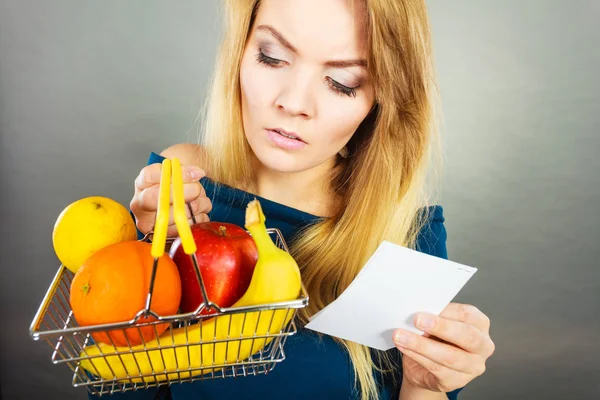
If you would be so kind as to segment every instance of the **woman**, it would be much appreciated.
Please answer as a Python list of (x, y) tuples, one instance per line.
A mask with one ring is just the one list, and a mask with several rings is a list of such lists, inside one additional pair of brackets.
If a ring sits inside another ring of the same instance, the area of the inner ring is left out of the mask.
[[(428, 18), (424, 0), (225, 0), (226, 29), (216, 68), (201, 146), (190, 144), (175, 145), (152, 157), (136, 179), (131, 208), (141, 235), (151, 230), (154, 222), (162, 157), (178, 157), (184, 165), (186, 201), (190, 201), (196, 221), (217, 220), (243, 224), (243, 210), (249, 198), (261, 198), (268, 223), (281, 229), (300, 267), (311, 300), (302, 322), (341, 294), (383, 239), (446, 258), (444, 219), (441, 207), (432, 206), (426, 183), (436, 144), (435, 125), (436, 97)], [(226, 379), (171, 386), (169, 395), (176, 399), (246, 398), (251, 399), (329, 399), (364, 398), (437, 399), (455, 398), (458, 391), (485, 370), (485, 362), (494, 350), (487, 317), (473, 306), (452, 303), (438, 316), (421, 314), (414, 323), (427, 334), (422, 336), (399, 330), (393, 335), (399, 349), (383, 353), (303, 329), (287, 341), (286, 360), (267, 375), (236, 379)], [(157, 393), (151, 390), (124, 396), (150, 398)], [(173, 224), (168, 234), (177, 234)]]

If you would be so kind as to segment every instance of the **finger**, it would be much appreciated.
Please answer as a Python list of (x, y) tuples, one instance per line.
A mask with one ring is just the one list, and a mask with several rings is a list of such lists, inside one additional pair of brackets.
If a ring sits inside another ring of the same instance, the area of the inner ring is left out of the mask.
[[(206, 197), (205, 191), (202, 185), (198, 182), (191, 183), (184, 183), (184, 202), (191, 202), (196, 199), (202, 196)], [(172, 201), (172, 194), (171, 199)]]
[(203, 214), (208, 214), (212, 209), (212, 203), (209, 198), (205, 196), (201, 196), (189, 203), (189, 207), (190, 207), (192, 211), (190, 216), (197, 216)]
[(426, 338), (409, 331), (398, 329), (394, 337), (394, 341), (399, 349), (408, 349), (436, 363), (458, 372), (474, 375), (482, 373), (481, 369), (484, 364), (483, 360), (479, 355), (470, 353), (451, 345), (439, 342), (430, 338)]
[(430, 335), (441, 339), (447, 343), (458, 346), (467, 351), (473, 353), (481, 353), (487, 350), (488, 340), (489, 336), (473, 325), (455, 320), (442, 317), (427, 313), (419, 313), (415, 319), (415, 326)]
[(202, 169), (196, 166), (192, 165), (182, 165), (182, 179), (184, 183), (188, 183), (197, 182), (205, 176), (206, 176), (206, 172)]
[[(184, 209), (189, 220), (194, 224), (201, 222), (205, 222), (203, 218), (197, 218), (203, 215), (208, 219), (207, 215), (212, 209), (212, 204), (211, 200), (207, 196), (201, 196), (197, 198), (190, 202), (186, 202)], [(174, 215), (173, 206), (170, 206), (169, 225), (174, 224)]]
[(209, 216), (208, 215), (203, 213), (204, 214), (202, 214), (195, 216), (196, 222), (196, 223), (200, 223), (209, 222), (210, 220)]
[[(157, 208), (160, 189), (159, 185), (154, 185), (141, 191), (138, 196), (138, 206), (141, 211), (150, 212), (156, 212)], [(205, 193), (203, 187), (198, 181), (194, 183), (190, 183), (184, 184), (184, 201), (189, 203)], [(170, 204), (172, 204), (173, 197), (171, 194), (170, 199)]]
[(141, 191), (138, 196), (137, 207), (140, 210), (146, 212), (156, 212), (158, 204), (158, 198), (160, 190), (159, 185), (155, 185), (146, 188)]
[(143, 190), (151, 186), (160, 182), (161, 170), (161, 163), (155, 163), (142, 168), (142, 169), (136, 178), (134, 182), (134, 186), (136, 190)]
[[(402, 348), (403, 349), (399, 349), (403, 355), (409, 357), (437, 378), (440, 385), (440, 389), (446, 392), (451, 391), (455, 386), (462, 387), (472, 380), (472, 376), (450, 369), (423, 356), (411, 350)], [(445, 382), (452, 382), (452, 388), (451, 386)]]
[(475, 306), (468, 304), (456, 303), (452, 302), (440, 314), (440, 316), (473, 325), (481, 330), (482, 332), (489, 333), (490, 325), (490, 320), (487, 316)]
[[(184, 208), (188, 221), (191, 225), (195, 223), (205, 222), (209, 221), (208, 213), (211, 210), (212, 204), (208, 198), (202, 197), (191, 203), (187, 203)], [(144, 233), (155, 230), (156, 216), (156, 211), (152, 212), (140, 211), (138, 205), (130, 207), (136, 210), (136, 225), (139, 230)], [(171, 228), (175, 226), (173, 206), (169, 206), (169, 218), (168, 223), (169, 235), (177, 233)], [(187, 205), (192, 206), (192, 212), (191, 212)]]
[[(135, 180), (135, 188), (140, 191), (152, 186), (160, 183), (162, 168), (162, 164), (158, 163), (154, 163), (143, 168)], [(196, 182), (205, 176), (205, 171), (196, 166), (190, 165), (182, 165), (182, 177), (183, 183), (189, 183)]]
[[(188, 203), (192, 208), (192, 212), (190, 212), (190, 208), (186, 205), (184, 208), (188, 222), (192, 225), (196, 223), (204, 222), (205, 218), (202, 217), (206, 215), (206, 219), (208, 219), (208, 215), (207, 215), (210, 210), (210, 206), (205, 204), (207, 201), (210, 205), (210, 200), (207, 198), (201, 198), (194, 202)], [(169, 227), (175, 226), (174, 211), (173, 205), (169, 210)], [(209, 211), (204, 212), (205, 208)], [(197, 205), (199, 201), (201, 205)]]

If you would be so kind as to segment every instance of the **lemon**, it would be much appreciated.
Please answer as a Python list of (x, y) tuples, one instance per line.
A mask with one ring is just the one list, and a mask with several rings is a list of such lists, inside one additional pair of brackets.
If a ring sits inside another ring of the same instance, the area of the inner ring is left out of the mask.
[(84, 262), (97, 251), (109, 245), (119, 242), (138, 239), (135, 224), (129, 212), (123, 205), (112, 199), (100, 196), (91, 196), (76, 201), (68, 205), (60, 214), (55, 223), (52, 236), (54, 250), (61, 263), (71, 271), (76, 272)]

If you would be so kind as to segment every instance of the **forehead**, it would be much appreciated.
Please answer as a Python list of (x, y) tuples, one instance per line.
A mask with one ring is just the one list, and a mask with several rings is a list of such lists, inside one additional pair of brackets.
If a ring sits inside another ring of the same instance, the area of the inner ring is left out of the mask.
[(365, 14), (361, 6), (362, 0), (261, 0), (260, 5), (254, 27), (265, 24), (273, 27), (283, 35), (300, 53), (328, 59), (336, 56), (365, 57), (366, 47)]

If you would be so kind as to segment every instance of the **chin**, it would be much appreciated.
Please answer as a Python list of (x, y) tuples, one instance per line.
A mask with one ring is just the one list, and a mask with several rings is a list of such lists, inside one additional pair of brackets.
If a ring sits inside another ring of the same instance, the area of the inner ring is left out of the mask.
[(253, 148), (252, 149), (256, 157), (261, 164), (268, 169), (276, 172), (289, 173), (297, 172), (310, 168), (303, 160), (306, 156), (300, 152), (289, 152), (281, 149), (273, 148), (268, 148), (260, 146), (262, 147), (257, 149)]

